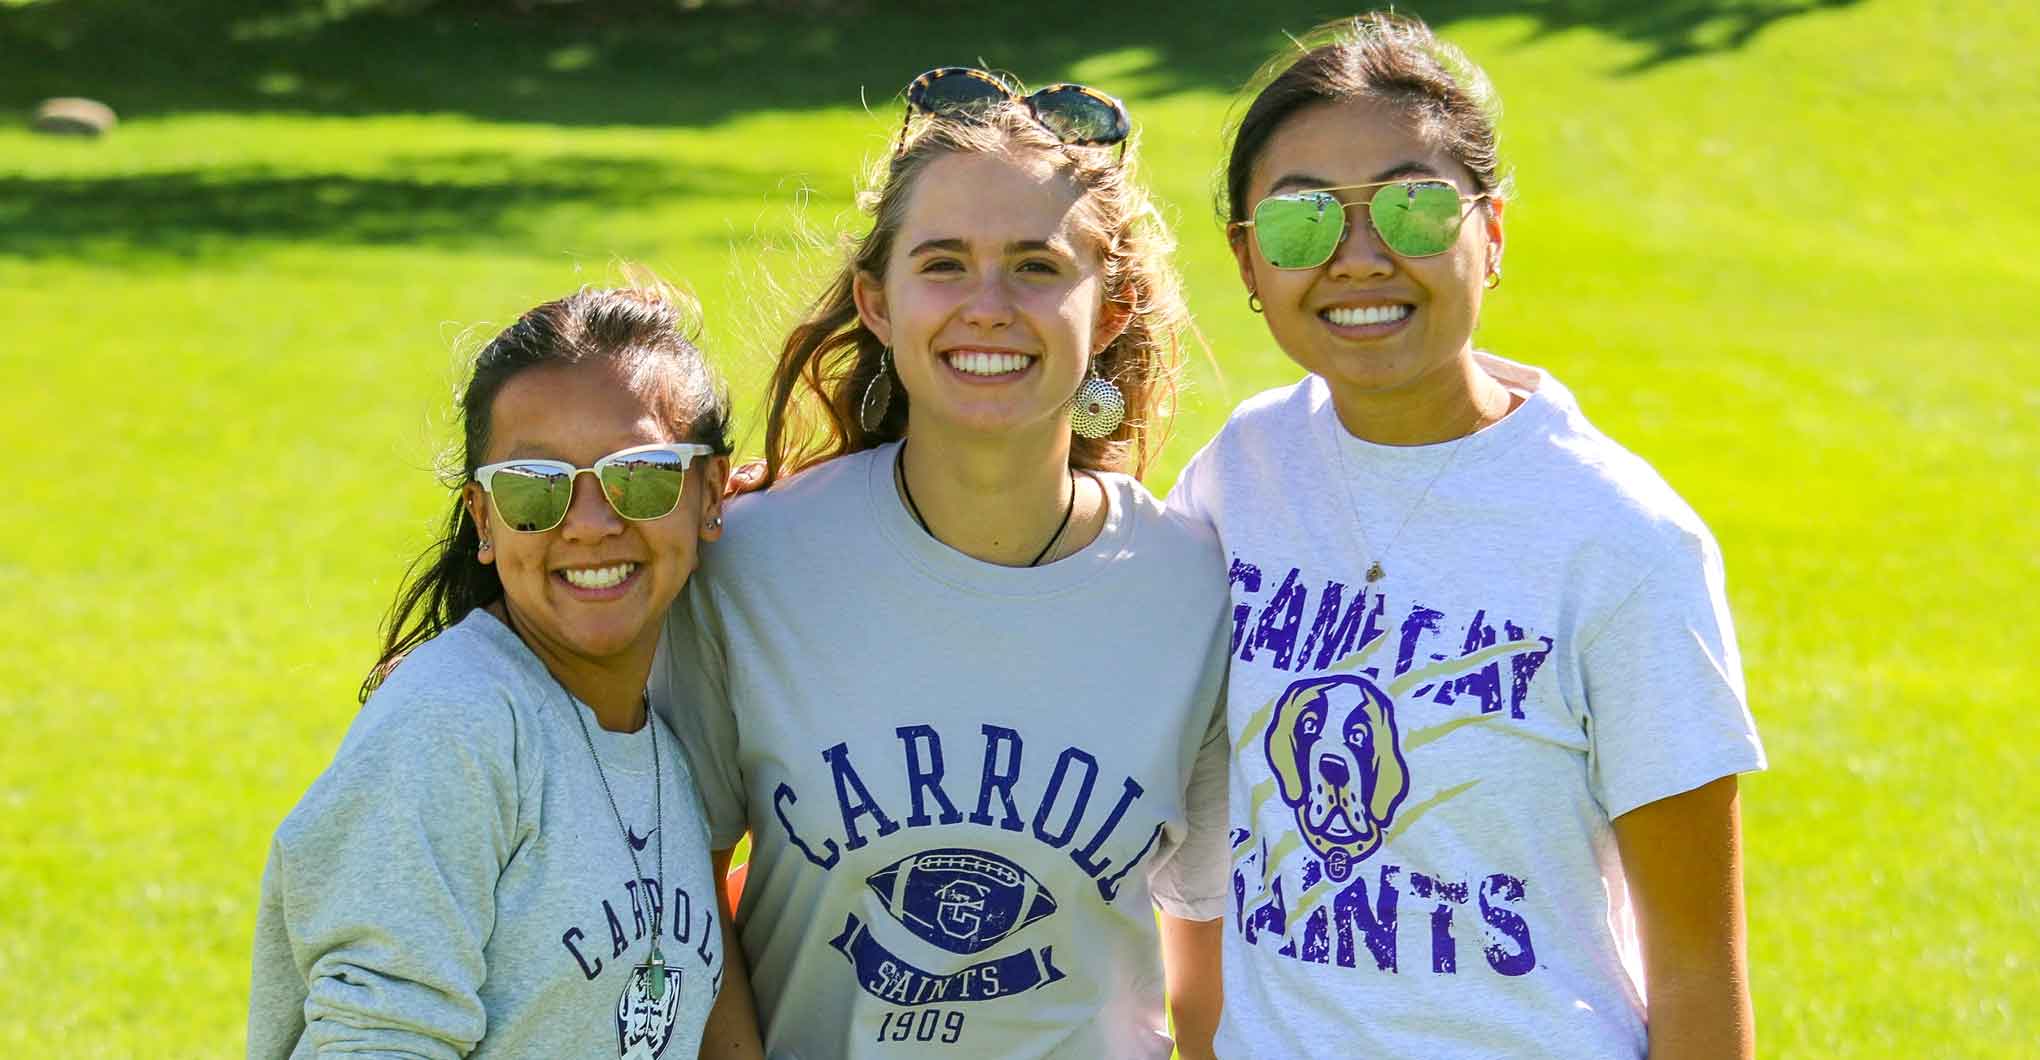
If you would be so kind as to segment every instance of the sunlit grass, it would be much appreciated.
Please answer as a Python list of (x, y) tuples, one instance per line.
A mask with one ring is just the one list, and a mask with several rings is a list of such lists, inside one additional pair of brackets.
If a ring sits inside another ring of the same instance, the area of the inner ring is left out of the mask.
[[(863, 110), (854, 79), (798, 102), (751, 106), (750, 81), (665, 78), (689, 118), (670, 124), (547, 111), (543, 121), (453, 104), (400, 113), (336, 104), (330, 73), (283, 64), (248, 75), (245, 104), (135, 115), (97, 144), (0, 132), (0, 435), (20, 460), (0, 503), (0, 727), (0, 1044), (34, 1056), (225, 1056), (239, 1050), (255, 889), (270, 831), (338, 743), (397, 578), (448, 502), (432, 475), (459, 355), (528, 306), (641, 260), (701, 295), (707, 336), (750, 412), (773, 342), (851, 211), (852, 180), (898, 121), (885, 97), (920, 68), (1000, 53), (994, 37), (965, 48), (901, 15), (807, 28), (889, 56)], [(1450, 31), (1500, 83), (1522, 195), (1509, 209), (1508, 280), (1489, 305), (1483, 343), (1566, 379), (1599, 425), (1655, 462), (1709, 520), (1725, 548), (1753, 700), (1775, 767), (1745, 784), (1756, 995), (1768, 1057), (2017, 1056), (2030, 1047), (2040, 900), (2018, 873), (2040, 859), (2025, 819), (2040, 803), (2026, 768), (2040, 742), (2032, 684), (2040, 354), (2028, 317), (2040, 298), (2040, 214), (2022, 205), (2023, 178), (2040, 169), (2040, 27), (2023, 6), (1866, 3), (1779, 21), (1741, 48), (1630, 70), (1654, 45), (1584, 25), (1554, 31), (1527, 16), (1461, 20)], [(1024, 45), (1029, 80), (1085, 77), (1127, 97), (1143, 127), (1147, 172), (1176, 219), (1194, 308), (1218, 369), (1198, 352), (1158, 490), (1242, 397), (1295, 378), (1246, 307), (1209, 207), (1224, 89), (1249, 71), (1186, 79), (1180, 53), (1068, 34)], [(574, 38), (546, 44), (527, 77), (582, 78), (575, 99), (631, 101), (661, 79)], [(467, 102), (477, 69), (418, 72)]]

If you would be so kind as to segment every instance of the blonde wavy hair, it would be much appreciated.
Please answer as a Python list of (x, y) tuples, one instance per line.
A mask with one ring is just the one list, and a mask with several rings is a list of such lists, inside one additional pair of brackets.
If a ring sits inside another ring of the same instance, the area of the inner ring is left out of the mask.
[(1170, 262), (1174, 238), (1136, 176), (1136, 148), (1065, 146), (1018, 104), (1004, 104), (969, 118), (923, 116), (902, 149), (876, 164), (858, 204), (873, 220), (868, 232), (845, 240), (845, 261), (785, 340), (769, 383), (764, 460), (736, 476), (734, 489), (754, 490), (816, 464), (904, 437), (910, 398), (898, 385), (878, 429), (866, 431), (857, 414), (863, 394), (884, 365), (885, 345), (862, 323), (852, 292), (858, 273), (882, 278), (916, 182), (936, 158), (957, 153), (1044, 157), (1079, 187), (1078, 224), (1100, 253), (1105, 302), (1127, 312), (1128, 326), (1093, 360), (1094, 372), (1118, 385), (1128, 403), (1125, 422), (1105, 439), (1072, 438), (1071, 466), (1143, 475), (1166, 436), (1182, 365), (1182, 337), (1189, 320), (1179, 278)]

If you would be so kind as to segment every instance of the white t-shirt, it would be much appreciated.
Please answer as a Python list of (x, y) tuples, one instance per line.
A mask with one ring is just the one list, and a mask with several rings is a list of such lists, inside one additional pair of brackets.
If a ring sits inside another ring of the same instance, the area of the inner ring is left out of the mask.
[(867, 1056), (1135, 1058), (1169, 1056), (1153, 904), (1187, 919), (1218, 919), (1226, 904), (1225, 571), (1215, 536), (1122, 475), (1100, 475), (1111, 509), (1097, 540), (1077, 554), (1036, 569), (983, 564), (930, 538), (904, 509), (892, 481), (896, 445), (840, 457), (729, 505), (726, 536), (708, 551), (668, 625), (652, 693), (695, 764), (716, 848), (731, 847), (749, 826), (755, 846), (738, 916), (770, 1055), (814, 1060)]
[(1717, 546), (1703, 524), (1650, 467), (1590, 426), (1564, 387), (1541, 371), (1482, 355), (1482, 367), (1526, 400), (1502, 421), (1462, 440), (1409, 448), (1369, 444), (1343, 430), (1319, 377), (1248, 400), (1184, 472), (1170, 503), (1215, 525), (1228, 557), (1233, 605), (1229, 711), (1233, 864), (1224, 961), (1226, 1002), (1217, 1045), (1221, 1057), (1642, 1058), (1647, 1045), (1633, 922), (1610, 819), (1643, 805), (1765, 764), (1745, 698)]

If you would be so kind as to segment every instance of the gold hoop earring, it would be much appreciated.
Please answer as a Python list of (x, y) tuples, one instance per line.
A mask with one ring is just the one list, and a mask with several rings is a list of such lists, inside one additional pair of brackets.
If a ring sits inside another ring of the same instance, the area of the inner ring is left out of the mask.
[(1263, 305), (1259, 299), (1257, 292), (1250, 291), (1248, 303), (1251, 312), (1258, 314), (1263, 313)]
[(1489, 273), (1484, 283), (1486, 289), (1492, 290), (1500, 286), (1502, 279), (1502, 273), (1498, 263)]

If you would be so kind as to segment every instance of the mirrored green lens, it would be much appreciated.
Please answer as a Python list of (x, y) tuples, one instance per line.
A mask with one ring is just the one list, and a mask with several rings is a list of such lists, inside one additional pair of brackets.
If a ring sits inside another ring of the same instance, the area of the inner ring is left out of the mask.
[(552, 529), (563, 520), (571, 502), (572, 476), (542, 465), (515, 465), (498, 470), (492, 477), (489, 490), (499, 516), (514, 529), (521, 532), (541, 532)]
[(1397, 254), (1408, 257), (1422, 257), (1442, 253), (1454, 243), (1461, 223), (1461, 199), (1456, 186), (1438, 181), (1408, 181), (1380, 188), (1369, 202), (1369, 215), (1385, 246)]
[(626, 519), (647, 520), (663, 517), (676, 509), (684, 485), (686, 464), (678, 455), (668, 452), (645, 452), (606, 462), (597, 470), (604, 489), (616, 511)]
[(1110, 144), (1124, 140), (1129, 131), (1121, 111), (1106, 100), (1075, 86), (1060, 86), (1041, 90), (1028, 98), (1037, 120), (1066, 144)]
[(1300, 194), (1268, 197), (1256, 206), (1253, 217), (1255, 238), (1263, 256), (1273, 266), (1284, 269), (1313, 268), (1331, 259), (1344, 233), (1345, 223), (1344, 210), (1336, 198), (1326, 192), (1308, 192)]

